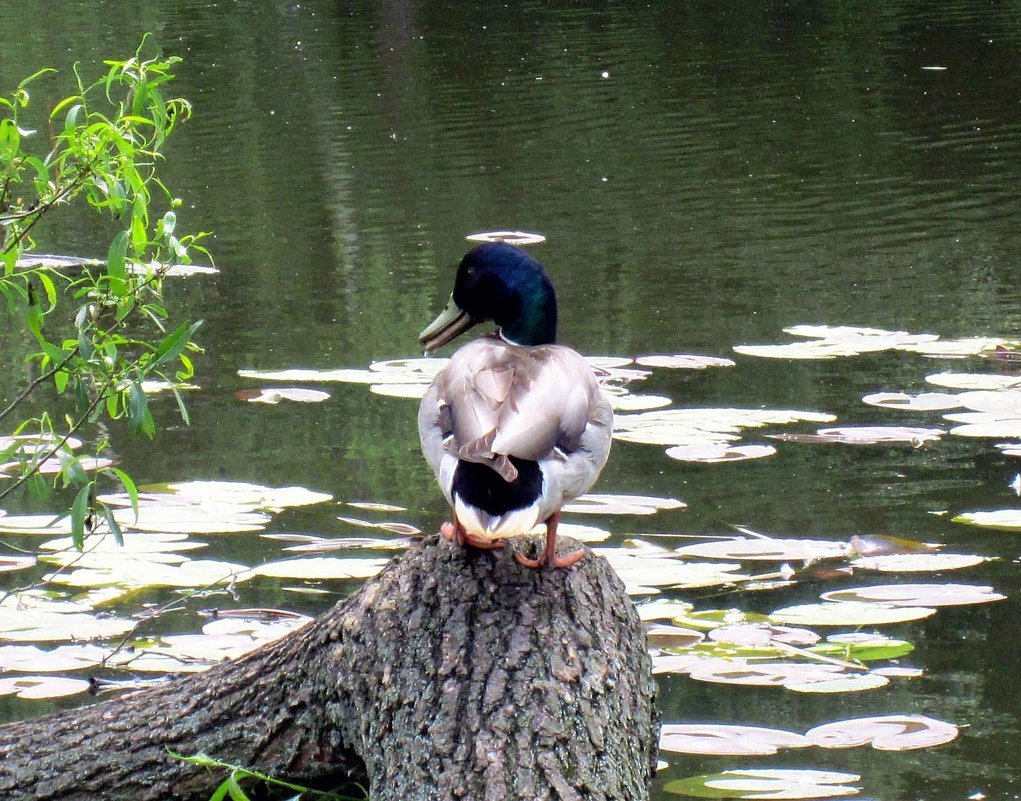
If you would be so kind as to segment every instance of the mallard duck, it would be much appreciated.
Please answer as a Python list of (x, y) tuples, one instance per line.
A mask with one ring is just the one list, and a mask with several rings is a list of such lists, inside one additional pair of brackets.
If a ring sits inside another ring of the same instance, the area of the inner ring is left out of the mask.
[(554, 289), (543, 266), (524, 251), (504, 243), (486, 243), (471, 250), (460, 262), (450, 303), (418, 338), (428, 352), (437, 349), (479, 322), (495, 321), (496, 331), (460, 347), (436, 377), (421, 402), (418, 420), (421, 447), (453, 512), (455, 521), (440, 528), (445, 538), (479, 548), (500, 548), (506, 538), (524, 535), (540, 522), (546, 523), (546, 546), (537, 560), (515, 553), (518, 562), (528, 567), (569, 567), (585, 555), (582, 549), (561, 557), (556, 554), (556, 534), (562, 506), (591, 488), (607, 460), (612, 432), (612, 409), (597, 385), (593, 369), (575, 350), (556, 344), (557, 306)]

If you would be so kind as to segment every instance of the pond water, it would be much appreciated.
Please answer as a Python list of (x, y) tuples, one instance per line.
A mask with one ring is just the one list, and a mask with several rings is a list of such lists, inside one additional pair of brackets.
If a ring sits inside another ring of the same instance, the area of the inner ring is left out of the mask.
[[(142, 484), (212, 479), (309, 488), (334, 500), (274, 514), (267, 532), (326, 537), (387, 536), (337, 519), (399, 520), (430, 533), (448, 513), (416, 444), (415, 401), (373, 394), (363, 383), (299, 383), (331, 394), (324, 403), (247, 404), (235, 392), (270, 385), (238, 374), (240, 370), (365, 368), (377, 360), (418, 357), (416, 335), (443, 305), (470, 232), (509, 229), (538, 231), (547, 239), (531, 251), (549, 267), (560, 297), (561, 339), (587, 355), (705, 354), (734, 359), (735, 365), (698, 370), (657, 368), (633, 391), (670, 397), (672, 408), (726, 407), (827, 412), (841, 425), (955, 426), (938, 411), (896, 411), (862, 403), (866, 393), (943, 391), (925, 378), (943, 372), (1021, 375), (1009, 361), (944, 358), (896, 349), (818, 360), (775, 359), (735, 352), (733, 346), (797, 342), (782, 329), (798, 324), (849, 325), (956, 337), (1017, 337), (1021, 321), (1018, 255), (1021, 250), (1021, 91), (1021, 7), (1012, 3), (755, 4), (569, 2), (473, 3), (431, 2), (102, 2), (3, 4), (0, 75), (3, 88), (45, 65), (62, 70), (37, 96), (68, 94), (71, 64), (92, 75), (103, 58), (126, 58), (146, 30), (163, 51), (184, 57), (175, 87), (196, 109), (167, 151), (166, 180), (184, 200), (179, 226), (210, 231), (219, 275), (186, 279), (170, 287), (170, 304), (183, 317), (204, 318), (189, 428), (178, 423), (172, 399), (153, 399), (161, 427), (151, 443), (112, 433), (120, 464)], [(770, 458), (715, 464), (671, 460), (659, 446), (618, 441), (597, 490), (678, 498), (688, 506), (645, 516), (567, 517), (612, 531), (609, 545), (635, 537), (670, 549), (744, 527), (773, 536), (846, 542), (852, 535), (885, 535), (941, 544), (946, 551), (994, 558), (954, 573), (868, 573), (802, 580), (761, 593), (735, 586), (662, 592), (703, 609), (762, 611), (817, 601), (821, 592), (876, 584), (938, 582), (991, 586), (1007, 598), (990, 604), (942, 607), (926, 620), (864, 628), (911, 642), (916, 650), (897, 662), (925, 672), (869, 691), (823, 694), (661, 676), (663, 720), (769, 726), (801, 733), (821, 723), (872, 715), (922, 714), (961, 726), (956, 742), (911, 752), (807, 749), (760, 757), (668, 755), (653, 798), (677, 798), (664, 788), (675, 779), (736, 768), (804, 767), (858, 773), (861, 796), (880, 799), (1016, 798), (1021, 791), (1018, 533), (953, 523), (959, 512), (1021, 508), (1013, 483), (1021, 462), (993, 446), (1021, 435), (870, 445), (777, 441), (751, 430), (743, 441), (776, 446)], [(274, 607), (315, 614), (357, 586), (357, 582), (262, 578), (227, 594), (190, 598), (182, 611), (160, 618), (152, 632), (195, 632), (207, 606)], [(209, 557), (250, 566), (285, 556), (285, 542), (256, 534), (196, 535)], [(104, 254), (111, 232), (83, 214), (41, 237), (41, 252)], [(0, 695), (0, 719), (34, 716), (79, 700), (34, 701)], [(178, 597), (170, 590), (148, 590), (113, 608), (124, 614)], [(22, 585), (38, 571), (0, 573), (0, 590)], [(814, 432), (822, 423), (773, 424), (765, 433)], [(380, 512), (347, 506), (348, 502), (392, 503), (405, 511)], [(19, 377), (0, 377), (0, 402), (17, 391)], [(32, 548), (38, 537), (5, 539)]]

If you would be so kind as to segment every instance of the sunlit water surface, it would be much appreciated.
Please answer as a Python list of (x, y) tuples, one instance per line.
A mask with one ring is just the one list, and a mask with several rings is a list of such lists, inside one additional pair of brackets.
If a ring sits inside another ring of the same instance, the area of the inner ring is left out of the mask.
[[(443, 304), (468, 233), (508, 227), (539, 231), (548, 239), (532, 251), (550, 268), (560, 296), (562, 340), (589, 355), (701, 353), (735, 358), (736, 366), (702, 371), (655, 370), (640, 391), (670, 396), (674, 406), (768, 407), (830, 412), (842, 422), (948, 427), (937, 413), (894, 412), (862, 405), (862, 394), (879, 391), (926, 391), (925, 375), (942, 371), (1006, 372), (1010, 365), (888, 352), (824, 361), (779, 361), (736, 355), (734, 344), (792, 342), (782, 329), (793, 324), (861, 325), (954, 337), (1018, 334), (1021, 154), (1021, 9), (1015, 4), (758, 4), (650, 3), (252, 2), (3, 4), (0, 49), (0, 82), (5, 88), (44, 65), (93, 72), (102, 58), (126, 56), (146, 30), (164, 51), (185, 57), (175, 87), (196, 106), (168, 152), (167, 181), (184, 200), (179, 226), (210, 230), (220, 276), (175, 283), (169, 297), (179, 314), (204, 319), (190, 428), (177, 422), (172, 400), (154, 400), (163, 427), (150, 444), (113, 433), (121, 463), (140, 483), (209, 478), (308, 487), (335, 499), (274, 517), (271, 531), (364, 537), (337, 515), (398, 519), (432, 532), (447, 513), (417, 446), (414, 401), (372, 395), (364, 385), (323, 384), (332, 397), (322, 404), (249, 404), (233, 393), (258, 386), (238, 369), (365, 367), (374, 360), (417, 356), (416, 334)], [(918, 539), (999, 559), (937, 580), (991, 585), (1009, 598), (996, 604), (943, 609), (925, 621), (882, 628), (917, 646), (905, 663), (925, 669), (925, 677), (862, 693), (817, 695), (662, 678), (663, 720), (754, 724), (800, 731), (833, 719), (900, 713), (926, 714), (964, 727), (954, 744), (909, 753), (813, 749), (757, 758), (669, 756), (653, 797), (672, 779), (736, 767), (816, 767), (858, 773), (863, 796), (883, 799), (1017, 797), (1020, 710), (1017, 535), (950, 523), (958, 511), (1021, 507), (1009, 485), (1021, 466), (982, 439), (948, 438), (925, 447), (781, 443), (771, 459), (718, 465), (675, 462), (657, 446), (617, 443), (599, 490), (681, 498), (688, 508), (645, 517), (588, 518), (615, 532), (673, 546), (693, 534), (731, 534), (737, 524), (771, 535), (842, 540), (861, 532)], [(263, 581), (245, 584), (238, 597), (199, 598), (155, 624), (160, 631), (188, 632), (202, 624), (196, 610), (211, 606), (278, 607), (316, 614), (353, 589), (357, 582)], [(762, 611), (817, 599), (822, 589), (918, 578), (876, 575), (759, 593), (715, 589), (667, 594), (712, 607)], [(102, 254), (110, 234), (81, 214), (43, 235), (40, 250), (85, 255)], [(281, 557), (280, 541), (241, 534), (203, 537), (208, 555), (247, 565)], [(34, 716), (75, 701), (33, 702), (2, 697), (0, 718)], [(388, 502), (409, 511), (374, 516), (337, 505), (352, 501)], [(25, 384), (12, 367), (0, 381), (0, 402)], [(53, 79), (37, 90), (37, 103), (71, 91)], [(170, 592), (150, 592), (121, 611), (174, 598)], [(20, 586), (26, 573), (0, 574), (0, 588)]]

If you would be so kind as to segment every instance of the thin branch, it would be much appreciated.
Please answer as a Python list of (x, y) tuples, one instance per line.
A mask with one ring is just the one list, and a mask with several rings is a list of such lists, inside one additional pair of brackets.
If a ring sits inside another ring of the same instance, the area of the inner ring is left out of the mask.
[(50, 378), (66, 366), (74, 356), (78, 354), (79, 349), (77, 346), (71, 351), (57, 364), (32, 380), (26, 389), (11, 401), (9, 405), (0, 412), (0, 422), (31, 394), (39, 385)]
[(0, 500), (19, 488), (40, 471), (40, 466), (60, 452), (71, 438), (88, 420), (101, 402), (105, 401), (107, 391), (113, 388), (114, 383), (110, 382), (97, 396), (90, 404), (83, 414), (70, 426), (69, 430), (53, 448), (41, 459), (37, 460), (29, 470), (0, 492)]

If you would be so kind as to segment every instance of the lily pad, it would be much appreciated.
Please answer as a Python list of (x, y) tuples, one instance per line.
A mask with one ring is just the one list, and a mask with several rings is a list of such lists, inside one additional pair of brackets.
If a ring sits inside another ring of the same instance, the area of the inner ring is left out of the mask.
[(986, 337), (969, 337), (953, 340), (940, 340), (922, 343), (901, 345), (897, 349), (921, 354), (925, 356), (936, 358), (950, 358), (984, 354), (996, 351), (998, 348), (1011, 344), (1009, 340)]
[(234, 394), (240, 399), (249, 402), (275, 405), (285, 400), (294, 402), (309, 403), (318, 403), (328, 399), (330, 395), (323, 391), (294, 387), (283, 387), (252, 390), (241, 390)]
[(933, 553), (921, 554), (892, 554), (858, 558), (851, 562), (852, 567), (858, 569), (893, 573), (916, 572), (937, 572), (972, 567), (987, 561), (987, 557), (965, 554)]
[(20, 698), (30, 700), (50, 699), (69, 696), (88, 691), (90, 686), (89, 681), (56, 676), (28, 676), (0, 678), (0, 696), (9, 695), (15, 695)]
[(673, 498), (638, 495), (595, 493), (588, 493), (563, 506), (562, 511), (577, 514), (603, 514), (652, 515), (659, 511), (686, 508), (686, 503)]
[(827, 422), (837, 419), (831, 414), (803, 411), (723, 408), (704, 408), (700, 409), (672, 409), (629, 415), (617, 415), (614, 422), (616, 439), (637, 443), (678, 446), (734, 442), (742, 430), (774, 424), (785, 424), (802, 421), (815, 422)]
[(882, 392), (865, 395), (862, 399), (864, 403), (889, 409), (897, 409), (911, 411), (939, 411), (957, 408), (962, 406), (958, 395), (946, 393), (922, 393), (915, 395), (898, 392)]
[(291, 559), (265, 563), (252, 569), (251, 574), (279, 578), (296, 578), (312, 580), (333, 579), (365, 579), (377, 575), (389, 560), (377, 558), (355, 558), (311, 557)]
[(778, 686), (805, 692), (810, 685), (816, 685), (819, 692), (853, 692), (885, 686), (890, 681), (884, 677), (868, 674), (849, 676), (843, 666), (825, 663), (788, 662), (774, 661), (753, 662), (745, 659), (707, 658), (690, 667), (686, 673), (694, 680), (735, 685)]
[[(1021, 509), (1003, 509), (1001, 510), (966, 512), (951, 518), (952, 522), (961, 523), (974, 526), (1004, 530), (1021, 530)], [(0, 518), (0, 528), (4, 527), (4, 521)]]
[(809, 747), (812, 743), (803, 735), (778, 729), (749, 726), (714, 724), (685, 724), (667, 723), (662, 725), (660, 736), (660, 750), (676, 753), (721, 756), (767, 756), (777, 753), (780, 749)]
[(860, 791), (850, 783), (861, 780), (859, 775), (840, 772), (805, 769), (730, 769), (719, 773), (696, 776), (669, 782), (664, 787), (665, 792), (701, 798), (732, 799), (812, 799), (853, 796)]
[(952, 389), (971, 390), (1000, 390), (1021, 387), (1021, 376), (1012, 376), (997, 374), (967, 373), (959, 373), (946, 372), (927, 375), (925, 381), (931, 384)]
[(135, 625), (134, 621), (110, 616), (98, 617), (90, 613), (49, 611), (41, 609), (5, 608), (0, 618), (0, 641), (27, 642), (60, 641), (104, 639), (120, 635), (132, 630)]
[(500, 231), (480, 232), (467, 235), (466, 240), (473, 242), (502, 242), (518, 246), (524, 246), (546, 242), (546, 237), (538, 233), (515, 230), (513, 231)]
[(770, 619), (784, 624), (806, 626), (870, 626), (908, 622), (926, 618), (935, 614), (936, 609), (929, 607), (893, 606), (888, 604), (842, 601), (813, 604), (796, 605), (778, 609), (769, 615)]
[(831, 591), (821, 594), (823, 601), (881, 603), (899, 607), (935, 607), (977, 604), (1003, 600), (1007, 597), (995, 592), (992, 587), (984, 586), (935, 583), (931, 584), (901, 584), (881, 585)]
[(36, 557), (29, 555), (10, 555), (0, 554), (0, 572), (7, 572), (25, 569), (31, 567), (36, 564)]
[(646, 594), (656, 587), (694, 588), (725, 585), (747, 580), (747, 576), (731, 572), (739, 569), (741, 565), (734, 563), (716, 563), (688, 562), (674, 557), (633, 553), (621, 548), (598, 548), (593, 551), (597, 556), (604, 556), (624, 583), (629, 594)]
[(178, 496), (193, 499), (199, 502), (212, 500), (274, 512), (287, 508), (316, 504), (332, 500), (332, 496), (297, 486), (281, 487), (269, 487), (241, 482), (215, 481), (186, 481), (166, 484), (167, 489)]
[(805, 443), (816, 442), (832, 442), (855, 445), (865, 445), (905, 443), (918, 447), (928, 442), (939, 440), (945, 432), (941, 429), (895, 426), (845, 426), (832, 428), (819, 429), (816, 434), (794, 434), (766, 435), (771, 438), (784, 441)]
[(721, 443), (711, 443), (703, 445), (686, 445), (670, 447), (666, 451), (666, 455), (677, 460), (684, 461), (706, 463), (716, 463), (738, 461), (769, 457), (776, 453), (775, 447), (768, 445), (753, 444), (749, 445), (729, 445)]
[(976, 438), (1014, 438), (1021, 439), (1021, 419), (1003, 420), (991, 415), (981, 415), (985, 419), (980, 422), (972, 422), (950, 428), (951, 435)]
[(956, 739), (959, 733), (958, 728), (952, 724), (921, 715), (891, 715), (886, 716), (858, 718), (826, 724), (810, 729), (805, 736), (812, 744), (828, 749), (857, 747), (868, 744), (877, 750), (904, 751), (941, 745)]
[(813, 645), (821, 639), (820, 635), (807, 629), (778, 626), (761, 622), (724, 626), (710, 631), (708, 636), (713, 640), (718, 642), (752, 646), (769, 646), (777, 642), (798, 646), (806, 646)]
[(666, 624), (654, 624), (647, 627), (646, 632), (647, 640), (651, 646), (658, 648), (669, 648), (678, 649), (690, 647), (703, 641), (706, 635), (700, 631)]
[(675, 354), (673, 355), (650, 355), (638, 357), (635, 361), (639, 365), (656, 368), (685, 369), (705, 369), (709, 367), (719, 367), (734, 366), (735, 362), (731, 359), (718, 357), (688, 354)]
[(659, 620), (667, 620), (690, 612), (693, 608), (691, 603), (684, 601), (669, 599), (658, 599), (635, 605), (641, 621), (645, 622)]
[(822, 559), (846, 558), (851, 551), (846, 543), (822, 540), (769, 538), (739, 538), (700, 543), (680, 547), (673, 552), (684, 557), (736, 560), (741, 561), (812, 561)]

